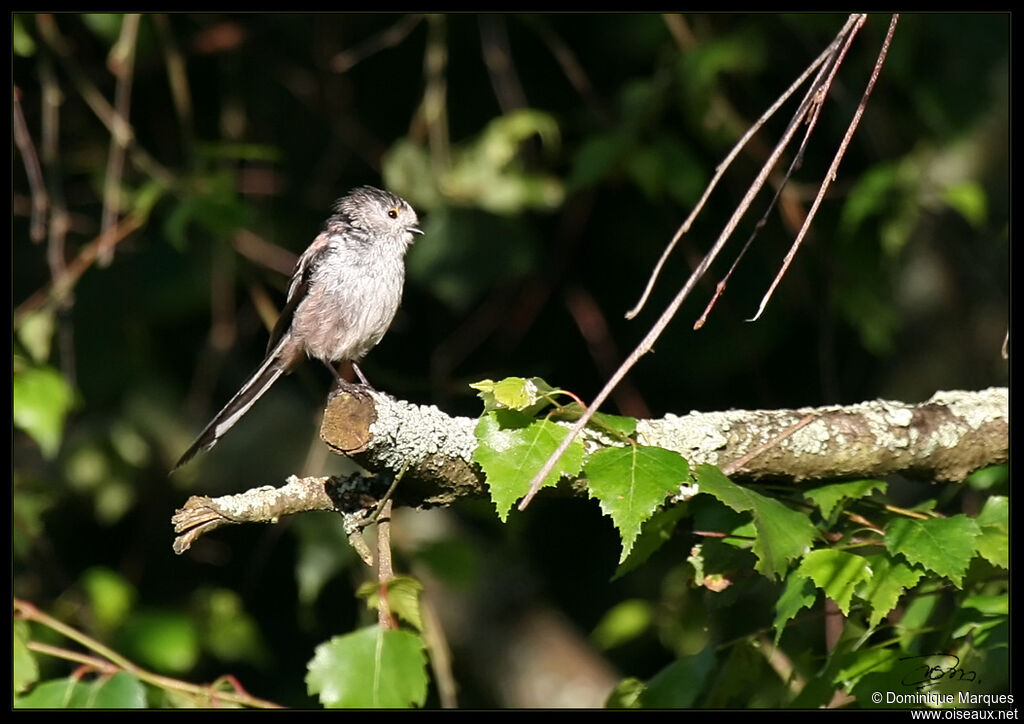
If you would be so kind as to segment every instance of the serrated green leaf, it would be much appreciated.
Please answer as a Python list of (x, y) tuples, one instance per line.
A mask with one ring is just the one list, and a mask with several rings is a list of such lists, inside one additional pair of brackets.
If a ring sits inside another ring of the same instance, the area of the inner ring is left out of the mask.
[(627, 558), (619, 564), (611, 580), (614, 581), (639, 567), (649, 559), (651, 555), (672, 538), (678, 521), (688, 514), (688, 506), (685, 502), (658, 511), (645, 522)]
[(468, 385), (477, 391), (483, 401), (487, 412), (502, 409), (508, 409), (528, 412), (531, 416), (550, 403), (549, 395), (557, 391), (540, 377), (525, 378), (509, 377), (497, 382), (488, 379)]
[(704, 463), (695, 469), (694, 474), (701, 492), (710, 494), (737, 512), (748, 511), (752, 513), (756, 536), (752, 549), (757, 558), (756, 570), (770, 578), (782, 578), (790, 561), (807, 553), (818, 531), (806, 515), (790, 509), (778, 501), (733, 483), (716, 467)]
[(584, 467), (591, 497), (599, 500), (602, 511), (611, 517), (621, 536), (622, 548), (620, 563), (627, 558), (643, 524), (673, 491), (689, 480), (689, 465), (679, 453), (661, 448), (635, 445), (616, 448), (604, 448), (591, 455)]
[(831, 517), (834, 508), (843, 502), (868, 496), (875, 491), (885, 492), (888, 484), (883, 481), (867, 479), (828, 485), (804, 492), (803, 497), (811, 501), (820, 508), (823, 517), (827, 519)]
[(892, 555), (901, 554), (911, 563), (918, 563), (928, 569), (948, 578), (958, 587), (977, 549), (975, 543), (982, 530), (974, 520), (962, 514), (946, 518), (915, 519), (899, 518), (890, 521), (885, 528), (885, 547)]
[(789, 621), (802, 609), (810, 607), (815, 603), (817, 596), (817, 591), (813, 582), (803, 574), (796, 571), (787, 576), (784, 588), (776, 603), (776, 613), (773, 623), (776, 633), (774, 643), (778, 646), (785, 624)]
[(1009, 513), (1008, 498), (1004, 496), (992, 496), (987, 499), (983, 508), (975, 520), (981, 530), (981, 534), (975, 542), (980, 555), (994, 565), (1009, 570), (1008, 552), (1009, 546), (1008, 525)]
[(709, 675), (716, 663), (713, 647), (709, 645), (695, 655), (681, 657), (663, 669), (648, 681), (642, 699), (644, 707), (652, 709), (667, 708), (687, 708), (692, 706), (698, 697), (705, 689), (705, 685)]
[(72, 390), (58, 371), (49, 367), (29, 367), (15, 371), (13, 376), (13, 424), (28, 433), (39, 446), (46, 458), (53, 458), (60, 446), (65, 418), (72, 405), (74, 397)]
[[(423, 589), (422, 583), (413, 577), (407, 576), (397, 576), (388, 581), (386, 595), (391, 612), (422, 632), (423, 624), (420, 603), (420, 595)], [(381, 587), (380, 583), (375, 581), (362, 584), (355, 594), (366, 599), (368, 609), (377, 610), (379, 606)]]
[(905, 591), (917, 584), (924, 572), (919, 568), (912, 568), (902, 561), (894, 559), (884, 554), (877, 554), (866, 557), (873, 575), (863, 582), (856, 594), (868, 603), (871, 609), (867, 625), (871, 628), (877, 626), (885, 615), (892, 611)]
[(337, 636), (317, 647), (305, 678), (309, 694), (318, 696), (321, 703), (328, 708), (405, 708), (424, 705), (428, 681), (426, 670), (427, 663), (422, 639), (418, 635), (402, 630), (383, 631), (379, 626), (371, 626), (343, 636)]
[(872, 571), (867, 561), (863, 556), (832, 549), (818, 549), (807, 554), (800, 563), (797, 572), (808, 577), (836, 603), (844, 615), (849, 615), (851, 598), (857, 586), (871, 577)]
[(641, 599), (628, 599), (618, 603), (605, 613), (591, 634), (591, 638), (600, 649), (607, 650), (616, 647), (634, 639), (644, 633), (651, 625), (653, 618), (653, 610), (651, 605), (648, 601)]
[[(534, 420), (528, 416), (514, 411), (500, 410), (483, 415), (474, 430), (479, 442), (472, 459), (482, 467), (499, 518), (504, 522), (512, 505), (529, 491), (530, 482), (568, 433), (568, 428), (546, 420)], [(541, 487), (553, 487), (563, 475), (574, 476), (581, 470), (583, 455), (583, 443), (577, 438), (569, 446)]]

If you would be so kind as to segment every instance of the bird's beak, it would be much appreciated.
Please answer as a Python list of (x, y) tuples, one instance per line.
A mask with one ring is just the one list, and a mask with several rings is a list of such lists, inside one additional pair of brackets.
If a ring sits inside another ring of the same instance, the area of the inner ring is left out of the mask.
[(419, 235), (423, 235), (424, 233), (422, 229), (418, 226), (414, 225), (414, 226), (407, 227), (407, 231)]

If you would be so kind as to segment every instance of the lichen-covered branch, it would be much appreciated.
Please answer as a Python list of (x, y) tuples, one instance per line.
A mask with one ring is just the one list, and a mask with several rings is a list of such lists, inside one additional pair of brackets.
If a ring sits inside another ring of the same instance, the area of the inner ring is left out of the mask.
[[(961, 481), (976, 468), (1008, 461), (1008, 389), (992, 388), (975, 392), (939, 392), (926, 402), (915, 404), (877, 400), (854, 405), (786, 410), (729, 411), (691, 414), (638, 421), (637, 442), (677, 450), (693, 464), (704, 462), (724, 466), (757, 452), (731, 475), (737, 481), (770, 479), (797, 482), (813, 479), (856, 476), (879, 476), (898, 473), (940, 481)], [(448, 416), (435, 407), (419, 406), (376, 393), (362, 400), (342, 393), (328, 401), (320, 436), (334, 451), (345, 454), (370, 469), (396, 471), (408, 462), (409, 468), (397, 497), (399, 503), (417, 505), (447, 504), (461, 496), (484, 491), (481, 473), (471, 464), (476, 419)], [(586, 445), (619, 444), (590, 434)], [(813, 418), (791, 434), (784, 434), (807, 417)], [(764, 444), (781, 437), (774, 445)]]
[[(638, 421), (636, 436), (639, 443), (676, 450), (692, 464), (705, 462), (734, 469), (729, 474), (737, 482), (769, 479), (797, 483), (805, 480), (854, 476), (875, 477), (898, 473), (945, 482), (959, 482), (975, 469), (1008, 461), (1008, 389), (992, 388), (976, 392), (939, 392), (926, 402), (915, 404), (877, 400), (849, 406), (700, 413)], [(342, 391), (327, 402), (320, 437), (336, 452), (347, 455), (379, 476), (289, 478), (281, 488), (267, 486), (220, 498), (194, 496), (174, 515), (175, 551), (181, 554), (200, 536), (225, 524), (277, 521), (282, 516), (310, 510), (333, 510), (344, 514), (354, 530), (370, 514), (396, 474), (405, 471), (394, 497), (396, 504), (415, 507), (447, 505), (460, 498), (486, 492), (481, 472), (472, 462), (477, 419), (449, 416), (435, 407), (415, 405), (377, 392), (356, 396)], [(622, 442), (585, 432), (588, 449)]]

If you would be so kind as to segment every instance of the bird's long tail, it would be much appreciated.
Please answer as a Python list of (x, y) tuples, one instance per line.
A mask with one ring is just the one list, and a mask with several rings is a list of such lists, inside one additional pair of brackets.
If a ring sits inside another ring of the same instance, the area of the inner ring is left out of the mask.
[(243, 386), (214, 418), (208, 424), (172, 469), (172, 473), (190, 460), (197, 454), (213, 447), (223, 436), (275, 382), (280, 376), (289, 370), (289, 366), (279, 353), (284, 344), (284, 339), (264, 361)]

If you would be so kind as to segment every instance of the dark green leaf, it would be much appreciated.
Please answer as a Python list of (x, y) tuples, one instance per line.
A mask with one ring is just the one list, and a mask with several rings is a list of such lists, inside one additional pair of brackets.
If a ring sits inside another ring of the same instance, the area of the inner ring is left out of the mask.
[(803, 496), (817, 505), (821, 511), (823, 517), (829, 520), (835, 507), (848, 500), (853, 500), (865, 497), (876, 491), (885, 492), (888, 484), (883, 481), (867, 479), (828, 485), (803, 492)]
[(969, 564), (976, 552), (976, 540), (982, 531), (974, 520), (964, 515), (958, 515), (948, 518), (931, 518), (924, 520), (904, 518), (896, 518), (885, 526), (885, 546), (892, 555), (901, 554), (912, 563), (917, 563), (949, 579), (959, 587)]
[(857, 592), (858, 596), (869, 604), (872, 610), (867, 623), (872, 628), (878, 625), (883, 617), (895, 608), (903, 593), (917, 584), (924, 572), (919, 568), (909, 566), (902, 561), (894, 559), (884, 554), (866, 556), (873, 575), (863, 583)]
[(732, 483), (717, 467), (703, 464), (696, 467), (694, 474), (701, 492), (712, 495), (723, 503), (737, 512), (748, 511), (752, 513), (756, 536), (752, 549), (758, 559), (756, 569), (768, 578), (781, 578), (790, 562), (806, 553), (817, 534), (817, 530), (806, 515), (793, 511), (778, 501)]

